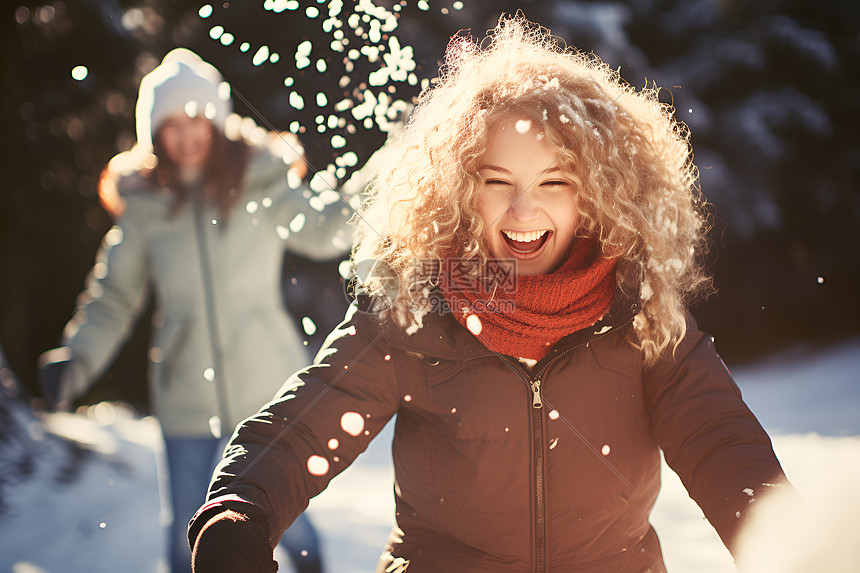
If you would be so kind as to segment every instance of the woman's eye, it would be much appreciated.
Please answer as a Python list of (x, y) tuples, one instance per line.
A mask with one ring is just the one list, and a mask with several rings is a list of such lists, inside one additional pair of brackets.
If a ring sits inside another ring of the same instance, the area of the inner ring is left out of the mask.
[(563, 180), (551, 180), (547, 181), (541, 182), (541, 186), (548, 187), (556, 187), (567, 186), (571, 184), (567, 181)]
[(484, 181), (484, 185), (506, 185), (510, 184), (507, 181), (499, 179), (487, 179)]

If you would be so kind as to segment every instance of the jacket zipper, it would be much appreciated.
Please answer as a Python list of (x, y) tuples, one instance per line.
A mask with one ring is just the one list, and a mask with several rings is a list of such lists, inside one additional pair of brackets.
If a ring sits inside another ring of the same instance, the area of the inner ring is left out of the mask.
[(530, 387), (533, 394), (532, 407), (532, 421), (534, 441), (535, 495), (535, 558), (536, 572), (541, 573), (545, 571), (546, 549), (546, 537), (544, 483), (543, 429), (542, 402), (540, 391), (541, 380), (537, 378), (530, 382)]
[[(548, 368), (556, 360), (553, 360), (542, 368), (536, 377), (527, 382), (532, 394), (532, 422), (534, 441), (535, 501), (535, 572), (540, 573), (546, 572), (546, 506), (544, 480), (544, 451), (543, 447), (544, 439), (544, 432), (542, 411), (543, 403), (541, 392), (541, 378)], [(555, 358), (562, 356), (570, 350), (558, 354)]]
[(196, 193), (193, 199), (193, 212), (195, 226), (205, 308), (210, 345), (215, 373), (214, 382), (218, 412), (220, 418), (218, 427), (219, 431), (217, 438), (223, 437), (225, 429), (232, 428), (234, 423), (230, 414), (229, 402), (225, 378), (225, 371), (220, 333), (217, 318), (217, 308), (214, 288), (214, 280), (203, 215), (203, 207)]
[[(562, 357), (574, 350), (599, 338), (602, 334), (591, 337), (587, 340), (563, 350), (553, 357), (548, 363), (544, 365), (535, 377), (530, 379), (527, 373), (523, 378), (532, 394), (532, 423), (534, 439), (535, 498), (535, 572), (540, 573), (546, 572), (546, 506), (544, 480), (543, 421), (542, 410), (543, 402), (541, 394), (542, 378), (552, 364)], [(632, 316), (613, 330), (626, 326), (633, 318)], [(525, 372), (516, 360), (508, 360), (517, 367), (521, 372)]]
[(538, 409), (542, 407), (542, 401), (540, 393), (540, 386), (541, 382), (540, 379), (536, 379), (531, 382), (530, 386), (533, 393), (533, 408)]

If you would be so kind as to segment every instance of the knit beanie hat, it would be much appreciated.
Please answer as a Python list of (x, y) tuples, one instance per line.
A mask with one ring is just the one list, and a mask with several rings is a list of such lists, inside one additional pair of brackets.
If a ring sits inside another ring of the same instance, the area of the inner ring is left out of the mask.
[(136, 128), (138, 144), (144, 148), (151, 148), (156, 133), (161, 124), (172, 115), (184, 112), (191, 117), (202, 115), (208, 119), (223, 132), (225, 122), (232, 109), (229, 84), (225, 82), (217, 69), (203, 60), (196, 53), (184, 48), (178, 48), (169, 52), (155, 69), (142, 78), (136, 108)]

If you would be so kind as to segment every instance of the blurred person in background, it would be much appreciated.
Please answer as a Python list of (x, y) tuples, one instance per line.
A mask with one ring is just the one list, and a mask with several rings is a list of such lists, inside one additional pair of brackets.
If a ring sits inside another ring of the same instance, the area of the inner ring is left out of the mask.
[[(141, 80), (136, 111), (137, 146), (114, 157), (103, 171), (99, 186), (100, 199), (117, 222), (105, 235), (75, 313), (63, 331), (61, 346), (43, 354), (39, 359), (41, 391), (49, 409), (68, 409), (108, 368), (131, 333), (152, 292), (155, 302), (148, 372), (150, 399), (165, 436), (173, 517), (169, 543), (169, 557), (172, 573), (189, 572), (191, 555), (186, 540), (186, 524), (203, 501), (212, 470), (235, 425), (273, 397), (288, 375), (308, 361), (298, 329), (283, 307), (280, 290), (281, 260), (285, 249), (311, 260), (328, 260), (344, 254), (352, 243), (347, 224), (351, 212), (336, 192), (312, 193), (303, 179), (306, 173), (302, 147), (295, 135), (271, 133), (231, 113), (230, 90), (218, 71), (188, 49), (177, 48), (166, 55), (160, 65)], [(299, 572), (321, 572), (321, 553), (317, 533), (305, 515), (282, 536), (281, 543)]]

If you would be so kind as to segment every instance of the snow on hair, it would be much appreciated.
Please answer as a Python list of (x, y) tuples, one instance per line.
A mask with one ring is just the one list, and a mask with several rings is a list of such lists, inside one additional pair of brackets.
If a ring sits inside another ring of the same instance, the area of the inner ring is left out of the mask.
[[(476, 273), (489, 257), (481, 236), (485, 226), (474, 206), (480, 183), (476, 165), (487, 145), (489, 128), (512, 115), (541, 127), (547, 142), (559, 152), (558, 164), (578, 187), (581, 223), (577, 235), (598, 237), (605, 257), (618, 257), (640, 272), (643, 288), (642, 310), (634, 322), (635, 344), (642, 348), (647, 363), (652, 363), (669, 347), (677, 344), (685, 331), (686, 299), (708, 282), (697, 256), (705, 243), (704, 201), (698, 188), (686, 127), (673, 121), (670, 107), (659, 102), (657, 88), (633, 89), (596, 56), (568, 49), (544, 29), (519, 16), (504, 17), (480, 44), (463, 37), (452, 38), (437, 82), (422, 93), (405, 127), (392, 137), (374, 160), (376, 168), (357, 219), (358, 237), (353, 260), (383, 260), (399, 280), (399, 292), (391, 310), (403, 327), (414, 326), (416, 307), (427, 287), (436, 284), (438, 266), (445, 257), (455, 256), (471, 262)], [(383, 278), (365, 283), (371, 292), (382, 292)]]

